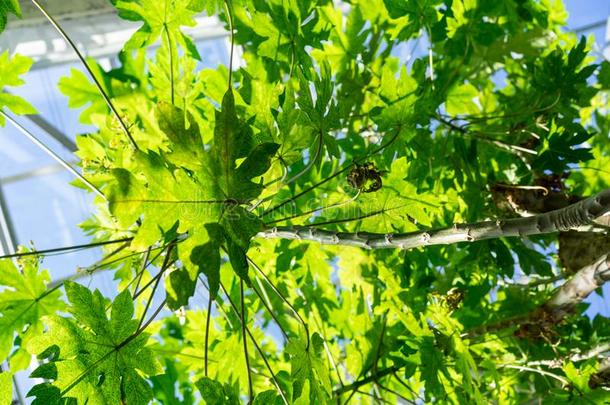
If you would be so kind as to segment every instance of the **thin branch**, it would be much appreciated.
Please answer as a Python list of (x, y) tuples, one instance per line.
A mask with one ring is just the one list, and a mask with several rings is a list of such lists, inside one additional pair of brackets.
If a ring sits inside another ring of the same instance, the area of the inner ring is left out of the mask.
[(424, 400), (419, 394), (415, 392), (413, 388), (412, 388), (401, 379), (398, 375), (396, 371), (392, 373), (393, 377), (397, 380), (398, 383), (405, 387), (408, 391), (412, 393), (415, 398), (419, 399), (423, 402)]
[(284, 184), (289, 184), (295, 181), (303, 175), (313, 167), (320, 156), (321, 151), (324, 143), (323, 140), (323, 135), (321, 132), (319, 135), (319, 140), (316, 151), (314, 157), (310, 159), (307, 166), (302, 170), (284, 182)]
[(345, 172), (349, 170), (353, 167), (354, 163), (352, 163), (341, 169), (324, 179), (318, 182), (311, 186), (306, 188), (299, 193), (269, 209), (263, 212), (260, 216), (261, 218), (270, 214), (276, 211), (287, 204), (293, 202), (309, 192), (314, 189), (326, 183)]
[(45, 17), (71, 47), (74, 51), (79, 59), (82, 63), (104, 100), (119, 122), (123, 130), (135, 149), (139, 149), (126, 124), (120, 115), (120, 114), (104, 90), (101, 84), (86, 61), (84, 57), (75, 44), (61, 27), (55, 20), (37, 0), (31, 0), (34, 5), (38, 8)]
[(569, 381), (553, 373), (543, 370), (531, 367), (523, 366), (508, 364), (500, 365), (499, 364), (498, 368), (508, 368), (513, 369), (524, 372), (526, 371), (535, 373), (553, 378), (559, 381), (566, 386), (569, 385)]
[[(268, 361), (265, 354), (248, 327), (246, 325), (245, 330), (256, 349), (263, 361), (271, 376), (271, 378), (279, 393), (283, 400), (286, 405), (289, 403), (277, 379), (275, 374)], [(236, 315), (239, 317), (239, 312), (237, 307), (232, 301), (230, 296), (223, 283), (221, 281), (220, 286), (227, 298), (227, 299)], [(199, 276), (200, 280), (209, 293), (209, 289), (203, 280), (201, 276)], [(217, 306), (221, 309), (223, 307)]]
[[(288, 335), (286, 331), (275, 314), (272, 308), (271, 307), (271, 303), (266, 301), (260, 292), (252, 285), (251, 287), (262, 303), (265, 308), (279, 328), (285, 341), (288, 341)], [(257, 280), (261, 280), (258, 277)]]
[[(363, 377), (367, 373), (371, 370), (371, 375), (378, 375), (378, 362), (380, 357), (383, 338), (385, 334), (385, 330), (387, 322), (387, 314), (389, 310), (386, 310), (383, 315), (383, 322), (379, 338), (375, 352), (375, 356), (371, 367), (366, 369), (362, 370), (358, 378), (359, 379)], [(358, 390), (359, 386), (356, 386), (351, 392), (344, 404), (347, 405)], [(373, 382), (378, 383), (377, 378)]]
[[(272, 308), (271, 307), (271, 303), (264, 299), (262, 295), (264, 292), (260, 283), (260, 279), (256, 278), (261, 286), (261, 293), (252, 285), (251, 287), (260, 300), (267, 311), (275, 322), (279, 328), (283, 336), (286, 341), (288, 340), (288, 335), (286, 331), (283, 327), (279, 320), (276, 316)], [(223, 245), (222, 250), (227, 254), (229, 253)], [(247, 261), (251, 262), (251, 259), (247, 257)]]
[(262, 275), (272, 289), (276, 294), (291, 310), (298, 319), (302, 325), (304, 329), (306, 336), (306, 350), (308, 350), (310, 343), (310, 338), (309, 329), (307, 323), (303, 319), (296, 309), (286, 298), (279, 290), (272, 281), (252, 259), (248, 256), (246, 256), (248, 262), (258, 273)]
[[(315, 164), (319, 157), (323, 144), (323, 135), (320, 133), (317, 144), (317, 148), (313, 158), (309, 160), (308, 164), (298, 173), (286, 180), (285, 179), (288, 173), (287, 167), (283, 166), (285, 170), (282, 176), (275, 178), (264, 184), (264, 187), (267, 187), (279, 181), (283, 183), (282, 185), (287, 185), (293, 182), (299, 178), (312, 168)], [(280, 162), (284, 163), (280, 156)], [(263, 200), (259, 201), (263, 203)]]
[(565, 357), (554, 359), (546, 360), (526, 361), (524, 362), (526, 366), (545, 366), (551, 368), (562, 368), (566, 361), (573, 362), (578, 362), (586, 360), (593, 358), (607, 358), (603, 354), (610, 351), (610, 343), (603, 343), (583, 353), (575, 353)]
[[(376, 404), (381, 403), (385, 404), (389, 404), (391, 405), (392, 403), (371, 393), (360, 390), (357, 390), (353, 392), (356, 393), (369, 397), (373, 398), (376, 402), (373, 402)], [(349, 400), (348, 398), (348, 401), (343, 405), (346, 405)]]
[(158, 283), (164, 273), (169, 267), (173, 263), (169, 261), (169, 257), (171, 256), (172, 250), (175, 242), (170, 242), (167, 250), (166, 251), (166, 257), (164, 263), (161, 268), (157, 275), (154, 277), (139, 290), (134, 293), (133, 298), (134, 300), (140, 296), (153, 282)]
[[(167, 301), (165, 298), (148, 320), (142, 325), (140, 327), (136, 333), (139, 334), (145, 330), (155, 319), (165, 305)], [(136, 337), (135, 335), (134, 338)]]
[(242, 333), (243, 348), (244, 352), (246, 366), (247, 370), (248, 384), (248, 388), (249, 398), (248, 403), (252, 403), (253, 399), (253, 387), (252, 378), (250, 370), (248, 350), (247, 344), (246, 333), (246, 311), (244, 301), (244, 284), (243, 279), (240, 279), (240, 303), (241, 309), (240, 314)]
[[(149, 264), (148, 260), (150, 255), (151, 249), (151, 247), (149, 247), (146, 252), (143, 258), (142, 265), (140, 269), (139, 274), (136, 274), (137, 281), (133, 291), (137, 291), (139, 288), (144, 272), (150, 263), (154, 262), (154, 260), (162, 253), (160, 252), (158, 253), (156, 257), (151, 260)], [(127, 287), (128, 288), (131, 284), (133, 280), (132, 280)]]
[(233, 56), (234, 58), (234, 40), (233, 15), (231, 9), (230, 0), (224, 0), (224, 4), (227, 15), (227, 18), (229, 26), (231, 39), (230, 58), (229, 63), (228, 82), (228, 86), (230, 90), (232, 86)]
[(382, 389), (396, 396), (406, 403), (411, 404), (415, 404), (417, 403), (413, 401), (408, 399), (398, 392), (388, 387), (383, 385), (379, 382), (375, 383)]
[[(140, 319), (138, 327), (142, 325), (151, 303), (154, 297), (156, 291), (161, 281), (161, 277), (158, 277), (154, 285), (151, 293), (146, 303), (144, 310)], [(165, 271), (171, 264), (170, 260), (172, 251), (174, 246), (172, 243), (167, 250), (166, 256), (162, 265), (161, 272)]]
[(107, 245), (121, 243), (126, 242), (130, 242), (133, 238), (129, 237), (115, 240), (89, 243), (89, 244), (76, 245), (58, 248), (47, 249), (45, 250), (31, 251), (0, 256), (0, 259), (16, 258), (30, 256), (44, 256), (49, 254), (58, 253), (71, 253), (72, 251), (92, 248)]
[(212, 302), (213, 302), (212, 296), (209, 292), (208, 297), (208, 301), (206, 318), (205, 333), (204, 346), (204, 374), (207, 378), (208, 374), (208, 361), (209, 339), (209, 335), (211, 315)]
[(496, 139), (490, 138), (480, 133), (472, 132), (463, 127), (456, 125), (452, 122), (445, 119), (439, 116), (437, 119), (438, 121), (452, 129), (464, 135), (470, 136), (477, 140), (491, 144), (499, 148), (518, 155), (525, 153), (533, 155), (537, 155), (537, 152), (534, 150), (516, 145), (508, 144)]
[(269, 228), (256, 235), (262, 238), (276, 238), (312, 241), (324, 244), (352, 246), (369, 249), (382, 249), (386, 248), (409, 249), (425, 246), (449, 244), (460, 242), (469, 242), (506, 237), (520, 237), (544, 234), (575, 229), (590, 223), (596, 218), (610, 212), (610, 189), (606, 189), (596, 195), (561, 209), (556, 210), (525, 218), (515, 218), (466, 224), (455, 224), (450, 227), (403, 233), (342, 232), (318, 228), (313, 226), (290, 227), (290, 226)]
[(510, 285), (515, 287), (530, 288), (534, 288), (543, 285), (551, 284), (566, 278), (566, 274), (562, 273), (551, 277), (542, 278), (534, 278), (532, 281), (524, 283), (510, 283)]
[[(170, 68), (170, 82), (171, 100), (171, 104), (175, 106), (175, 100), (174, 93), (175, 95), (174, 86), (174, 67), (173, 52), (173, 48), (169, 31), (166, 24), (164, 22), (164, 30), (168, 43), (169, 58)], [(166, 3), (166, 7), (167, 5), (169, 3)]]
[(324, 340), (323, 342), (324, 348), (333, 368), (337, 376), (339, 383), (340, 386), (343, 387), (344, 383), (339, 369), (333, 357), (327, 342)]
[[(149, 251), (155, 250), (159, 250), (153, 258), (149, 260), (148, 259), (144, 260), (140, 269), (135, 275), (135, 277), (127, 283), (123, 290), (124, 291), (130, 288), (132, 284), (136, 281), (136, 285), (134, 288), (134, 292), (138, 291), (139, 286), (144, 273), (149, 266), (156, 261), (158, 257), (162, 254), (165, 249), (169, 244), (174, 242), (170, 242), (166, 244), (155, 248), (149, 247), (148, 251), (140, 252), (136, 252), (135, 255), (143, 253), (145, 254)], [(133, 255), (129, 255), (129, 257)]]
[(113, 257), (123, 250), (129, 245), (126, 243), (114, 250), (93, 265), (82, 269), (78, 269), (76, 274), (72, 274), (68, 276), (58, 279), (54, 280), (49, 283), (48, 287), (52, 287), (56, 285), (63, 285), (67, 281), (73, 281), (86, 276), (91, 275), (98, 270), (103, 269), (107, 269), (109, 265), (136, 255), (141, 254), (138, 252), (121, 257), (118, 259), (109, 262), (105, 262), (110, 258)]
[(372, 366), (373, 373), (376, 374), (378, 370), (378, 363), (380, 356), (381, 352), (381, 348), (383, 344), (383, 339), (384, 337), (387, 324), (387, 315), (389, 311), (389, 309), (387, 309), (383, 315), (383, 322), (378, 343), (376, 350), (375, 359)]

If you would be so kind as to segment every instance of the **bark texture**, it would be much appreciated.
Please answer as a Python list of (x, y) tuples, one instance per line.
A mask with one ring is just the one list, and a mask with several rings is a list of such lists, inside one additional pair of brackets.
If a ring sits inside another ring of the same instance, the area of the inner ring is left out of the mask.
[(318, 228), (314, 225), (297, 227), (286, 226), (280, 227), (272, 227), (258, 233), (257, 237), (268, 238), (279, 238), (312, 241), (324, 244), (352, 246), (369, 249), (381, 249), (386, 248), (409, 249), (430, 245), (449, 244), (460, 242), (469, 242), (504, 237), (517, 237), (567, 231), (589, 224), (594, 220), (610, 211), (610, 188), (593, 196), (560, 209), (528, 217), (463, 224), (458, 224), (445, 228), (403, 233), (391, 233), (385, 234), (365, 232), (341, 232)]

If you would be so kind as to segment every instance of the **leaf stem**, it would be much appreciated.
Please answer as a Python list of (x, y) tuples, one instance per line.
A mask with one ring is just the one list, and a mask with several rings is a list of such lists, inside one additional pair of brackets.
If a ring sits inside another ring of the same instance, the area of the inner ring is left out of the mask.
[[(157, 289), (161, 281), (161, 277), (158, 277), (156, 280), (151, 293), (147, 301), (143, 312), (138, 325), (138, 328), (141, 327), (150, 306), (154, 298)], [(160, 273), (164, 271), (170, 266), (171, 262), (171, 256), (174, 245), (173, 244), (168, 247)]]
[(309, 330), (307, 324), (303, 319), (296, 309), (279, 290), (272, 281), (252, 259), (247, 255), (246, 256), (247, 260), (249, 263), (258, 273), (262, 275), (272, 289), (277, 295), (291, 310), (300, 321), (305, 331), (306, 337), (306, 350), (310, 349), (309, 348), (310, 342), (310, 337)]
[(232, 74), (233, 68), (234, 46), (234, 39), (235, 41), (234, 34), (233, 21), (233, 17), (230, 4), (230, 0), (224, 0), (224, 4), (227, 15), (231, 38), (230, 53), (229, 67), (228, 78), (228, 88), (231, 89), (232, 87)]
[(204, 355), (204, 374), (207, 378), (208, 374), (208, 363), (209, 339), (209, 335), (211, 315), (211, 311), (213, 299), (211, 293), (209, 293), (208, 296), (207, 312), (206, 316), (205, 335), (205, 339), (204, 346), (205, 344)]
[(171, 100), (171, 104), (175, 106), (174, 75), (174, 71), (173, 48), (171, 38), (166, 24), (164, 22), (164, 30), (168, 43), (169, 58), (170, 68), (170, 82)]
[(508, 144), (496, 139), (488, 137), (482, 134), (478, 133), (474, 133), (463, 127), (456, 125), (440, 116), (437, 116), (437, 120), (451, 129), (456, 131), (464, 135), (468, 135), (477, 140), (491, 144), (499, 148), (520, 156), (524, 153), (536, 156), (538, 153), (534, 150), (517, 145)]
[[(137, 280), (136, 284), (134, 288), (134, 292), (138, 290), (143, 276), (144, 272), (150, 263), (151, 263), (162, 253), (160, 252), (158, 253), (156, 257), (151, 260), (149, 264), (148, 260), (150, 255), (151, 249), (151, 247), (149, 247), (144, 255), (142, 265), (140, 269), (139, 274), (136, 274)], [(130, 288), (129, 287), (133, 281), (132, 279), (126, 288)]]
[[(288, 335), (286, 331), (275, 314), (272, 308), (271, 309), (271, 304), (267, 302), (259, 291), (252, 285), (251, 287), (252, 289), (258, 297), (267, 311), (278, 326), (286, 342), (288, 339)], [(261, 280), (258, 277), (257, 280)]]
[(71, 253), (72, 251), (97, 247), (112, 244), (116, 244), (125, 242), (129, 242), (134, 239), (132, 237), (122, 238), (122, 239), (89, 243), (90, 244), (74, 245), (65, 247), (34, 251), (24, 252), (20, 253), (16, 253), (0, 256), (0, 259), (17, 258), (21, 257), (34, 256), (42, 256), (55, 253)]
[(246, 330), (246, 311), (244, 301), (244, 286), (243, 279), (240, 279), (240, 301), (241, 309), (240, 314), (242, 333), (243, 348), (244, 352), (248, 381), (248, 387), (249, 397), (248, 404), (252, 403), (253, 399), (253, 389), (252, 378), (250, 369), (248, 349), (247, 345)]
[(169, 267), (173, 262), (169, 260), (175, 243), (171, 241), (166, 251), (166, 256), (163, 264), (160, 270), (157, 275), (150, 280), (140, 290), (135, 292), (132, 298), (135, 300), (137, 298), (154, 282), (156, 287), (159, 282), (161, 278), (164, 273)]
[[(276, 375), (270, 365), (262, 349), (256, 340), (248, 327), (246, 325), (245, 330), (257, 351), (260, 355), (266, 367), (271, 374), (271, 378), (279, 393), (285, 405), (288, 405), (289, 403), (276, 377)], [(226, 296), (228, 301), (232, 308), (235, 314), (239, 317), (240, 315), (237, 306), (233, 302), (228, 292), (224, 286), (225, 285), (220, 281), (220, 286)], [(209, 293), (209, 289), (205, 284), (200, 275), (200, 280)], [(218, 308), (223, 309), (219, 305)]]

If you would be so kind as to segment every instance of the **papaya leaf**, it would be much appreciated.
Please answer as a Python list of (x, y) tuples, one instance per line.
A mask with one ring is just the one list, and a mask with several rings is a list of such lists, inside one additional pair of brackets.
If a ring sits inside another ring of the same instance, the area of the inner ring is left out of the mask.
[(206, 405), (237, 405), (241, 403), (239, 400), (239, 396), (231, 386), (227, 384), (222, 384), (219, 382), (206, 377), (204, 377), (195, 383)]
[(193, 58), (201, 59), (194, 44), (190, 38), (182, 33), (181, 27), (186, 26), (191, 27), (196, 24), (194, 16), (203, 10), (203, 2), (188, 0), (114, 0), (113, 3), (119, 12), (119, 16), (131, 21), (140, 21), (144, 24), (135, 32), (125, 45), (126, 50), (138, 49), (151, 46), (161, 37), (167, 35), (171, 42), (180, 44)]
[(311, 336), (309, 348), (303, 339), (299, 338), (291, 339), (285, 349), (288, 354), (290, 354), (291, 374), (293, 380), (294, 398), (295, 400), (300, 397), (303, 391), (304, 383), (308, 380), (310, 388), (310, 402), (323, 404), (330, 403), (331, 389), (330, 377), (325, 359), (324, 346), (323, 338), (319, 334), (315, 333)]
[(67, 398), (74, 398), (78, 403), (100, 404), (116, 403), (141, 404), (148, 404), (152, 397), (152, 390), (142, 375), (150, 376), (162, 373), (161, 365), (146, 345), (149, 335), (138, 330), (139, 321), (133, 318), (134, 310), (131, 295), (126, 291), (118, 295), (112, 303), (110, 318), (107, 317), (105, 309), (108, 302), (98, 290), (92, 292), (84, 286), (68, 281), (65, 286), (68, 299), (70, 303), (69, 310), (74, 318), (67, 318), (55, 315), (47, 319), (48, 329), (45, 333), (30, 342), (29, 349), (39, 354), (39, 358), (48, 358), (49, 362), (43, 364), (33, 372), (33, 376), (41, 377), (52, 381), (34, 386), (27, 396), (34, 396), (34, 404), (58, 403)]
[[(10, 109), (13, 113), (21, 115), (26, 114), (34, 114), (38, 111), (28, 102), (22, 98), (4, 91), (4, 86), (9, 86), (14, 87), (23, 85), (25, 82), (19, 77), (28, 72), (33, 62), (30, 58), (17, 54), (11, 58), (7, 50), (0, 54), (0, 91), (0, 110), (6, 108)], [(4, 126), (5, 122), (5, 118), (0, 115), (0, 126)], [(2, 6), (0, 6), (0, 25), (2, 21)]]
[(14, 335), (19, 334), (22, 346), (43, 331), (42, 317), (53, 314), (57, 311), (63, 310), (65, 306), (61, 299), (61, 293), (57, 288), (47, 289), (50, 278), (49, 272), (45, 270), (39, 270), (37, 261), (31, 262), (21, 272), (9, 259), (2, 259), (0, 263), (0, 285), (5, 287), (0, 293), (0, 360), (5, 361), (12, 347)]
[(18, 0), (3, 0), (0, 4), (0, 34), (6, 28), (7, 20), (8, 13), (12, 13), (21, 19), (21, 11)]
[(0, 405), (10, 405), (12, 402), (13, 394), (12, 396), (13, 390), (13, 375), (9, 372), (2, 372), (0, 375)]

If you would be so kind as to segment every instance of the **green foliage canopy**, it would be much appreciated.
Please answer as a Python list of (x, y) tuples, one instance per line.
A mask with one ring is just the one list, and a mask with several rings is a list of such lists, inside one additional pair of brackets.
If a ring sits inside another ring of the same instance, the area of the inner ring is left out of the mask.
[[(81, 122), (94, 124), (98, 130), (76, 137), (82, 173), (99, 191), (91, 218), (81, 226), (96, 242), (123, 241), (105, 246), (106, 257), (94, 270), (113, 270), (118, 290), (113, 300), (72, 281), (50, 285), (49, 272), (39, 270), (39, 261), (0, 261), (0, 359), (9, 361), (10, 369), (0, 374), (0, 396), (10, 391), (11, 376), (37, 355), (40, 364), (30, 377), (46, 379), (27, 394), (38, 404), (81, 403), (255, 404), (394, 403), (519, 403), (542, 400), (552, 403), (597, 403), (608, 398), (604, 360), (593, 353), (608, 352), (610, 321), (599, 314), (593, 320), (583, 315), (586, 305), (579, 302), (566, 317), (548, 306), (556, 281), (571, 279), (566, 227), (561, 234), (475, 240), (469, 236), (416, 250), (368, 249), (368, 238), (416, 232), (425, 244), (431, 237), (427, 230), (492, 219), (529, 216), (560, 208), (608, 188), (610, 63), (596, 64), (587, 39), (562, 31), (567, 16), (560, 1), (374, 0), (345, 2), (341, 7), (328, 0), (271, 0), (197, 1), (113, 0), (120, 17), (140, 25), (121, 52), (119, 66), (107, 72), (92, 59), (87, 62), (99, 85), (76, 69), (57, 83), (72, 108), (83, 108)], [(207, 57), (182, 30), (203, 10), (222, 19), (243, 59), (238, 68), (197, 69), (198, 61)], [(0, 55), (0, 86), (18, 86), (32, 61), (6, 52)], [(35, 112), (27, 100), (2, 92), (0, 104), (18, 115)], [(9, 12), (20, 14), (17, 2), (0, 3), (0, 31)], [(607, 238), (603, 248), (576, 268), (588, 266), (607, 251)], [(100, 88), (115, 108), (109, 110)], [(165, 308), (175, 311), (154, 319)], [(522, 275), (532, 283), (517, 283)]]

